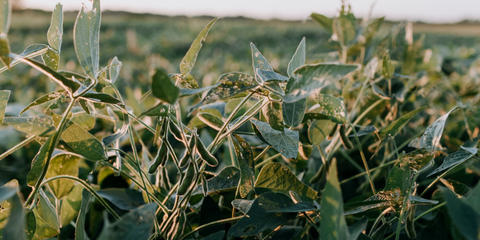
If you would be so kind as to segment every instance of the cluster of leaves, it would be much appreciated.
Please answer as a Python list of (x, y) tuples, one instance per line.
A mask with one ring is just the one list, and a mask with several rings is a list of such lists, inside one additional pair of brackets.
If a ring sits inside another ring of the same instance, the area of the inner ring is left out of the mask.
[[(480, 120), (467, 118), (468, 114), (477, 113), (478, 94), (457, 86), (457, 82), (474, 84), (478, 71), (472, 61), (466, 63), (472, 74), (453, 69), (441, 72), (420, 38), (414, 41), (410, 24), (381, 31), (383, 18), (359, 21), (344, 3), (338, 17), (330, 18), (317, 13), (310, 16), (330, 33), (335, 62), (306, 61), (306, 38), (301, 40), (284, 73), (274, 68), (255, 45), (251, 43), (252, 73), (234, 72), (222, 74), (214, 85), (201, 87), (192, 72), (201, 48), (217, 19), (212, 19), (196, 37), (179, 65), (179, 73), (168, 73), (163, 69), (156, 69), (152, 74), (151, 90), (145, 92), (140, 100), (132, 104), (125, 101), (116, 84), (123, 64), (114, 56), (106, 66), (100, 66), (99, 47), (101, 16), (100, 0), (94, 0), (91, 9), (84, 6), (78, 14), (74, 28), (74, 48), (83, 73), (61, 71), (60, 61), (63, 32), (63, 14), (61, 4), (55, 8), (47, 35), (48, 44), (32, 45), (20, 54), (10, 52), (8, 37), (10, 1), (0, 0), (0, 55), (5, 71), (19, 64), (30, 66), (58, 85), (56, 90), (36, 99), (17, 115), (5, 115), (10, 91), (0, 90), (0, 122), (25, 134), (24, 140), (0, 155), (0, 162), (16, 151), (31, 144), (40, 145), (26, 176), (19, 176), (0, 187), (0, 239), (204, 239), (347, 239), (432, 238), (432, 228), (437, 234), (460, 239), (477, 239), (480, 235), (480, 169), (477, 146), (479, 130), (476, 126)], [(445, 108), (445, 102), (456, 104), (448, 112), (435, 119), (426, 114), (438, 103)], [(148, 110), (138, 112), (135, 105), (141, 105)], [(456, 126), (450, 129), (447, 119)], [(453, 102), (445, 92), (454, 96)]]

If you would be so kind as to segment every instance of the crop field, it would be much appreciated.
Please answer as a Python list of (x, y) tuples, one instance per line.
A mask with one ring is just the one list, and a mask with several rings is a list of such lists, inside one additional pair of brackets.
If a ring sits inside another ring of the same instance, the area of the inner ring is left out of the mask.
[(480, 157), (478, 151), (480, 128), (480, 23), (470, 22), (439, 24), (392, 22), (381, 18), (359, 19), (344, 4), (333, 18), (314, 12), (303, 21), (260, 20), (238, 17), (232, 18), (165, 16), (102, 11), (99, 0), (75, 12), (64, 12), (60, 4), (50, 12), (11, 9), (9, 0), (0, 0), (0, 240), (45, 239), (167, 239), (330, 239), (334, 240), (433, 239), (480, 240)]

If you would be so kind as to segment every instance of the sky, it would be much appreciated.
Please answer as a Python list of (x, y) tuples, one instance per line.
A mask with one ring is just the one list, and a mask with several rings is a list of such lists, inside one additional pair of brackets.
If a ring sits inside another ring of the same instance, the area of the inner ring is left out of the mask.
[[(101, 6), (103, 10), (118, 10), (143, 13), (153, 13), (169, 15), (210, 15), (219, 17), (230, 16), (243, 16), (264, 19), (277, 18), (291, 20), (305, 20), (312, 11), (332, 16), (339, 10), (341, 0), (227, 0), (101, 0)], [(391, 20), (401, 20), (422, 21), (440, 23), (457, 22), (465, 19), (480, 20), (480, 0), (350, 0), (353, 12), (358, 16), (363, 17), (368, 15), (373, 6), (373, 16), (385, 16)], [(87, 0), (23, 0), (25, 8), (37, 8), (47, 10), (53, 10), (56, 3), (61, 2), (66, 10), (78, 10), (83, 2), (89, 3)]]

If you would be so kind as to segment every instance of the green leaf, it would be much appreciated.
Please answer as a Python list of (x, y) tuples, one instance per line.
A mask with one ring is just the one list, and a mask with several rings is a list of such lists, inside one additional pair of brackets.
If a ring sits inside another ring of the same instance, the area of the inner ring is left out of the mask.
[(55, 141), (54, 142), (55, 137), (55, 133), (54, 135), (50, 136), (44, 144), (40, 147), (39, 151), (34, 158), (31, 163), (31, 166), (30, 170), (27, 175), (27, 181), (28, 185), (33, 186), (34, 186), (40, 176), (42, 172), (42, 170), (46, 163), (48, 158), (51, 156), (54, 150), (55, 146), (54, 147)]
[(245, 198), (250, 192), (254, 191), (254, 185), (255, 177), (253, 165), (254, 156), (251, 147), (244, 139), (237, 135), (236, 134), (234, 139), (232, 137), (235, 150), (235, 154), (236, 154), (240, 169), (240, 183), (238, 184), (237, 191), (240, 195), (241, 198)]
[(447, 189), (443, 188), (441, 189), (444, 199), (446, 200), (448, 213), (453, 223), (459, 231), (466, 239), (471, 240), (475, 240), (479, 239), (480, 235), (480, 214), (476, 211), (462, 199), (457, 198), (454, 193)]
[(423, 134), (420, 138), (415, 139), (409, 143), (409, 146), (421, 149), (422, 148), (432, 151), (439, 147), (440, 141), (445, 125), (446, 121), (448, 117), (453, 111), (457, 109), (457, 107), (454, 107), (448, 112), (433, 122), (431, 125), (427, 127)]
[(49, 47), (48, 47), (47, 51), (42, 56), (42, 60), (44, 61), (45, 65), (52, 69), (53, 70), (58, 70), (60, 58), (60, 55), (54, 50)]
[(263, 115), (265, 119), (273, 129), (275, 129), (281, 131), (284, 129), (283, 118), (282, 104), (279, 102), (275, 101), (271, 101), (263, 107), (262, 110)]
[(164, 117), (168, 115), (168, 106), (164, 104), (160, 103), (155, 106), (149, 109), (142, 113), (141, 114), (139, 117), (146, 116), (162, 116)]
[(310, 15), (312, 19), (321, 25), (328, 33), (332, 33), (333, 31), (332, 29), (333, 21), (332, 19), (324, 15), (316, 13), (313, 13)]
[[(78, 166), (80, 162), (80, 158), (77, 156), (66, 154), (59, 154), (55, 156), (50, 160), (49, 167), (45, 176), (47, 179), (59, 175), (63, 175), (78, 176), (78, 170), (79, 172)], [(55, 196), (59, 199), (69, 194), (72, 190), (74, 186), (74, 182), (67, 180), (55, 180), (49, 183), (50, 188), (51, 187), (53, 192)]]
[(58, 52), (56, 53), (60, 53), (62, 40), (63, 32), (63, 15), (62, 4), (58, 3), (55, 8), (52, 14), (50, 26), (47, 33), (47, 39), (50, 46), (52, 48)]
[(210, 30), (217, 20), (217, 18), (214, 18), (203, 28), (192, 43), (189, 49), (182, 60), (181, 59), (180, 67), (180, 71), (183, 75), (184, 74), (190, 73), (194, 66), (199, 52), (203, 45)]
[(35, 215), (36, 222), (36, 226), (35, 235), (34, 239), (44, 239), (53, 237), (60, 233), (60, 226), (54, 205), (50, 201), (44, 191), (40, 189), (38, 196), (39, 199), (37, 204), (33, 211)]
[(141, 206), (145, 204), (144, 199), (143, 201), (142, 193), (135, 190), (130, 189), (126, 188), (107, 188), (109, 189), (104, 189), (97, 191), (98, 195), (106, 199), (112, 203), (117, 207), (123, 210), (131, 210)]
[(264, 140), (276, 150), (280, 153), (287, 158), (297, 158), (298, 152), (299, 132), (285, 128), (281, 131), (274, 129), (267, 123), (252, 119), (251, 121), (254, 125)]
[(286, 194), (290, 191), (296, 192), (300, 197), (307, 199), (316, 199), (318, 194), (316, 191), (302, 182), (292, 173), (288, 167), (279, 163), (273, 162), (265, 165), (261, 170), (256, 180), (255, 184), (255, 188), (266, 188), (275, 191), (281, 192)]
[(99, 40), (101, 20), (100, 0), (94, 0), (90, 11), (87, 11), (86, 6), (83, 6), (76, 19), (73, 32), (74, 46), (76, 54), (80, 64), (88, 75), (96, 80), (99, 69)]
[(121, 103), (121, 101), (114, 97), (108, 94), (95, 92), (87, 92), (89, 93), (85, 93), (82, 97), (88, 100), (96, 102), (106, 103), (113, 104), (117, 104)]
[(7, 107), (8, 102), (10, 94), (10, 90), (0, 90), (0, 124), (2, 124), (4, 119), (6, 107)]
[(151, 204), (147, 204), (131, 211), (123, 216), (118, 220), (114, 223), (105, 227), (102, 232), (98, 239), (101, 240), (119, 239), (134, 240), (148, 239), (150, 236), (153, 228), (154, 222), (155, 213), (157, 206), (152, 203)]
[(303, 37), (297, 48), (290, 61), (287, 68), (287, 72), (289, 77), (294, 77), (294, 71), (298, 68), (305, 64), (306, 58), (306, 42), (305, 37)]
[(9, 56), (10, 52), (10, 49), (7, 37), (8, 32), (10, 27), (11, 11), (11, 4), (9, 0), (1, 0), (0, 3), (0, 15), (1, 13), (0, 20), (0, 58), (5, 65), (8, 66), (10, 65), (10, 60)]
[(257, 71), (257, 69), (273, 72), (275, 71), (268, 61), (257, 48), (252, 42), (250, 43), (252, 58), (252, 64), (254, 72), (255, 74)]
[(81, 205), (82, 199), (82, 192), (83, 188), (84, 187), (79, 184), (74, 184), (73, 188), (68, 195), (66, 195), (62, 200), (61, 198), (60, 220), (61, 226), (66, 226), (71, 223), (70, 222), (76, 218)]
[(477, 183), (475, 187), (468, 193), (466, 198), (465, 199), (465, 200), (476, 212), (480, 214), (480, 183)]
[(220, 171), (220, 173), (213, 177), (209, 179), (207, 184), (208, 186), (208, 193), (219, 192), (221, 191), (235, 189), (237, 186), (239, 182), (240, 178), (240, 171), (236, 168), (232, 166), (228, 167), (226, 167)]
[(284, 101), (289, 102), (294, 102), (305, 98), (313, 91), (323, 88), (331, 82), (340, 80), (348, 74), (356, 70), (358, 67), (357, 65), (339, 64), (327, 64), (321, 63), (319, 64), (307, 65), (297, 68), (294, 72), (297, 78), (288, 82), (287, 87), (287, 94), (284, 98)]
[(64, 92), (63, 90), (61, 90), (57, 91), (51, 92), (40, 97), (36, 99), (24, 108), (20, 113), (21, 114), (25, 112), (30, 109), (30, 108), (44, 103), (58, 98), (62, 96)]
[(252, 76), (248, 74), (237, 72), (231, 72), (233, 73), (228, 73), (221, 75), (218, 81), (213, 88), (208, 91), (202, 101), (203, 104), (214, 102), (218, 100), (223, 100), (229, 98), (234, 97), (239, 94), (252, 89), (256, 87), (257, 84)]
[(67, 126), (62, 133), (61, 140), (70, 151), (78, 154), (89, 160), (93, 161), (102, 160), (106, 160), (105, 149), (103, 144), (98, 139), (83, 128), (74, 123), (70, 122)]
[(218, 131), (219, 131), (221, 127), (224, 123), (219, 112), (215, 109), (208, 109), (213, 111), (203, 111), (198, 113), (196, 117), (197, 117), (200, 122), (204, 124), (200, 124), (200, 126), (205, 125), (210, 127)]
[(34, 117), (5, 117), (3, 123), (6, 125), (14, 127), (17, 130), (26, 134), (31, 135), (40, 135), (46, 133), (47, 130), (53, 129), (53, 122), (50, 117), (40, 116), (36, 116)]
[(75, 240), (87, 240), (89, 239), (85, 230), (85, 222), (91, 195), (87, 190), (83, 190), (82, 195), (82, 200), (81, 205), (76, 222), (75, 235)]
[(305, 118), (310, 119), (328, 119), (332, 121), (343, 125), (346, 121), (346, 108), (344, 102), (339, 98), (326, 94), (318, 94), (315, 98), (315, 105), (311, 107), (309, 111), (305, 114)]
[(391, 123), (386, 127), (382, 129), (379, 133), (382, 138), (384, 138), (387, 136), (395, 136), (400, 130), (404, 128), (407, 123), (416, 115), (421, 111), (422, 111), (426, 108), (425, 107), (421, 107), (414, 110), (403, 115)]
[(111, 60), (111, 61), (108, 67), (109, 73), (109, 79), (111, 83), (115, 83), (119, 76), (122, 65), (123, 65), (121, 61), (120, 62), (116, 56)]
[(294, 127), (298, 126), (302, 121), (304, 117), (305, 113), (306, 105), (306, 99), (301, 99), (299, 100), (291, 103), (285, 102), (282, 103), (282, 113), (284, 122), (287, 126)]
[(310, 125), (308, 130), (309, 138), (312, 144), (316, 145), (320, 145), (329, 135), (335, 127), (336, 125), (335, 123), (329, 120), (314, 120)]
[(261, 195), (256, 199), (253, 202), (246, 215), (248, 216), (241, 219), (229, 229), (228, 235), (232, 237), (244, 237), (253, 236), (268, 230), (272, 230), (279, 226), (287, 223), (289, 218), (287, 214), (281, 214), (274, 212), (269, 212), (269, 210), (287, 208), (293, 205), (292, 201), (286, 196), (282, 194), (269, 192)]
[(337, 161), (333, 160), (327, 174), (327, 182), (322, 192), (322, 197), (320, 205), (321, 205), (320, 214), (322, 218), (320, 226), (320, 238), (330, 240), (346, 240), (350, 239), (349, 232), (344, 216), (344, 212), (342, 195), (340, 185), (338, 181), (337, 172), (336, 162)]
[(163, 70), (158, 68), (152, 78), (152, 94), (156, 97), (168, 103), (173, 104), (174, 104), (177, 99), (179, 95), (179, 89), (172, 82), (170, 78), (167, 73)]
[(276, 81), (285, 82), (289, 80), (289, 78), (278, 73), (271, 71), (267, 70), (257, 69), (256, 74), (259, 79), (263, 82)]
[(0, 186), (0, 202), (1, 202), (5, 201), (9, 199), (16, 194), (17, 190), (17, 189), (11, 187), (5, 186)]
[(453, 168), (461, 164), (476, 155), (478, 151), (478, 149), (474, 147), (467, 147), (461, 146), (461, 149), (446, 156), (443, 160), (442, 164), (437, 168), (431, 172), (428, 176), (431, 176), (444, 170), (447, 169)]

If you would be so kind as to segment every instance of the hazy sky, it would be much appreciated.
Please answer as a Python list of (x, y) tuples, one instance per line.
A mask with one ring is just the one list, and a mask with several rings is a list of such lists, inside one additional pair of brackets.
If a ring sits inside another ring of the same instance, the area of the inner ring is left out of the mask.
[[(155, 13), (173, 15), (195, 15), (236, 16), (240, 15), (244, 16), (267, 19), (271, 18), (292, 19), (297, 19), (301, 20), (307, 18), (312, 11), (332, 16), (339, 8), (341, 0), (238, 0), (234, 1), (230, 0), (101, 0), (102, 9)], [(350, 0), (353, 11), (358, 17), (367, 15), (374, 1), (373, 16), (385, 16), (389, 19), (398, 20), (420, 20), (432, 22), (449, 22), (467, 19), (480, 19), (480, 0), (357, 0)], [(82, 2), (88, 2), (85, 0), (23, 0), (26, 7), (52, 10), (57, 2), (61, 2), (66, 10), (76, 10), (80, 8)]]

